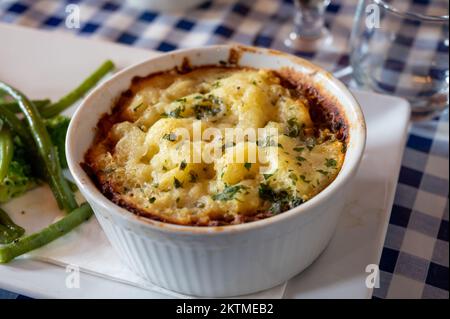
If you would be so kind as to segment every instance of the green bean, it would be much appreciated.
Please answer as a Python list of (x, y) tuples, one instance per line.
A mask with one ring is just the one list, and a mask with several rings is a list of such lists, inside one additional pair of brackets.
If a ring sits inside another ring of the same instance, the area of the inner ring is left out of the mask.
[[(5, 108), (14, 113), (18, 113), (21, 112), (20, 108), (17, 102), (3, 102), (5, 103), (0, 103), (0, 108)], [(49, 99), (46, 99), (42, 100), (33, 100), (32, 103), (40, 110), (44, 107), (48, 106), (51, 102)]]
[(53, 146), (49, 135), (37, 108), (32, 104), (26, 96), (17, 90), (6, 84), (0, 81), (0, 89), (9, 94), (11, 97), (17, 101), (23, 113), (36, 146), (40, 158), (41, 158), (45, 168), (45, 174), (48, 182), (52, 190), (60, 208), (64, 209), (68, 213), (78, 207), (73, 193), (63, 175), (58, 156), (55, 147)]
[(91, 89), (109, 72), (114, 68), (114, 64), (111, 60), (106, 61), (77, 87), (77, 88), (72, 91), (55, 103), (41, 110), (41, 115), (45, 118), (53, 117), (59, 114), (66, 109), (72, 105), (81, 98)]
[(4, 128), (0, 130), (0, 183), (2, 183), (4, 179), (8, 172), (9, 167), (12, 159), (14, 150), (14, 146), (11, 134), (8, 129)]
[(9, 110), (5, 108), (0, 107), (0, 119), (4, 121), (13, 133), (17, 134), (22, 140), (25, 143), (30, 147), (32, 147), (33, 143), (34, 143), (30, 133), (29, 132), (23, 124), (17, 117), (14, 113)]
[(7, 263), (16, 257), (35, 249), (41, 247), (66, 234), (90, 218), (93, 213), (91, 208), (87, 203), (83, 203), (80, 207), (74, 210), (59, 221), (36, 233), (26, 237), (17, 240), (7, 245), (0, 247), (0, 263)]
[(25, 231), (23, 228), (15, 224), (8, 215), (5, 211), (0, 208), (0, 244), (7, 244), (15, 240), (23, 235)]

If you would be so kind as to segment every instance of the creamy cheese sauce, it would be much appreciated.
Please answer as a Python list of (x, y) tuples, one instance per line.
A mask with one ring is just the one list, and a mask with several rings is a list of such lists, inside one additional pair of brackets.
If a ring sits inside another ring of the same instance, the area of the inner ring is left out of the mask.
[[(99, 132), (86, 157), (85, 166), (105, 195), (120, 205), (136, 213), (167, 222), (186, 225), (216, 225), (235, 224), (279, 214), (312, 198), (335, 179), (343, 163), (346, 148), (344, 139), (328, 125), (316, 123), (311, 119), (311, 104), (306, 95), (294, 88), (287, 86), (282, 78), (273, 71), (237, 68), (210, 67), (198, 69), (182, 74), (175, 71), (163, 73), (136, 80), (128, 92), (124, 93), (111, 115), (107, 115), (99, 122)], [(200, 131), (205, 132), (209, 128), (217, 128), (224, 136), (227, 128), (257, 129), (268, 128), (277, 129), (277, 136), (266, 135), (257, 136), (256, 140), (246, 139), (226, 145), (223, 138), (211, 137), (198, 143), (202, 150), (212, 146), (222, 149), (223, 154), (211, 162), (202, 161), (194, 164), (192, 158), (194, 152), (193, 133), (194, 122), (201, 125)], [(190, 136), (176, 135), (180, 127), (189, 132)], [(250, 152), (258, 154), (256, 161), (250, 159)], [(262, 173), (264, 167), (270, 174)]]

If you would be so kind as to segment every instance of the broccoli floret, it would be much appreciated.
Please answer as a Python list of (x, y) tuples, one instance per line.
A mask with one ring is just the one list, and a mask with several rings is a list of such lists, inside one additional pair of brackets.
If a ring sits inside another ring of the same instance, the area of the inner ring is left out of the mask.
[(5, 93), (2, 91), (0, 91), (0, 103), (6, 102), (6, 97), (7, 97), (6, 93)]
[(53, 117), (45, 120), (45, 124), (49, 133), (51, 139), (54, 145), (56, 146), (60, 163), (62, 168), (68, 168), (65, 151), (65, 141), (68, 127), (70, 122), (70, 118), (60, 115), (57, 116)]
[(0, 203), (6, 202), (13, 198), (21, 195), (37, 185), (37, 179), (32, 176), (32, 172), (30, 164), (26, 160), (25, 149), (23, 144), (17, 136), (14, 139), (14, 154), (6, 175), (4, 179), (0, 184)]
[[(14, 154), (9, 168), (7, 174), (2, 182), (0, 182), (0, 203), (6, 202), (13, 198), (21, 195), (37, 185), (39, 181), (38, 177), (34, 175), (30, 163), (32, 163), (24, 145), (18, 136), (14, 136)], [(63, 168), (67, 168), (67, 163), (65, 153), (65, 139), (70, 119), (59, 115), (49, 119), (45, 119), (45, 123), (51, 139), (57, 150), (60, 163)]]

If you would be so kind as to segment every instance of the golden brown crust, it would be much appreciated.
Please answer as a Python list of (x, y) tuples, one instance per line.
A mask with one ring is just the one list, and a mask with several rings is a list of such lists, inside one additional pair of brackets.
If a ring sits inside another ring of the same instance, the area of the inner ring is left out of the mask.
[(310, 115), (315, 125), (320, 128), (328, 128), (331, 132), (336, 133), (339, 140), (348, 142), (348, 124), (340, 105), (338, 101), (323, 90), (311, 84), (311, 75), (303, 75), (290, 68), (285, 68), (280, 71), (276, 72), (283, 82), (282, 83), (286, 86), (291, 87), (308, 100), (310, 107)]
[[(99, 152), (108, 152), (113, 153), (116, 142), (110, 133), (113, 125), (120, 122), (132, 120), (126, 115), (125, 108), (137, 91), (143, 86), (158, 79), (158, 86), (166, 85), (164, 75), (183, 74), (194, 70), (187, 59), (181, 67), (164, 72), (155, 73), (145, 77), (137, 77), (133, 78), (131, 87), (122, 94), (113, 108), (111, 114), (104, 114), (99, 121), (94, 142), (95, 147), (91, 147), (85, 155), (84, 162), (80, 164), (102, 193), (109, 199), (116, 204), (139, 216), (143, 216), (154, 220), (182, 225), (197, 226), (221, 226), (244, 223), (266, 218), (274, 215), (270, 212), (259, 212), (253, 215), (239, 215), (235, 218), (229, 219), (223, 216), (212, 218), (206, 222), (194, 218), (185, 224), (176, 219), (162, 218), (159, 214), (141, 209), (124, 199), (117, 186), (111, 181), (107, 179), (107, 174), (101, 171), (95, 160)], [(284, 69), (274, 73), (281, 81), (281, 85), (307, 98), (310, 105), (310, 116), (317, 128), (327, 128), (336, 134), (345, 146), (348, 141), (348, 124), (338, 102), (312, 85), (309, 77), (299, 74), (291, 69)], [(239, 59), (238, 53), (231, 52), (227, 66), (204, 66), (195, 68), (195, 70), (212, 68), (217, 69), (248, 69), (244, 68), (229, 66), (237, 63)]]

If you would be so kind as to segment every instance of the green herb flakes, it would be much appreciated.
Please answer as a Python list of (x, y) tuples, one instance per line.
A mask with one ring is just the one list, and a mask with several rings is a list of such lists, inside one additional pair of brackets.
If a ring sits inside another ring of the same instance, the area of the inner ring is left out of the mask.
[(212, 199), (214, 200), (223, 201), (227, 201), (235, 199), (235, 196), (243, 190), (245, 190), (249, 187), (242, 185), (236, 185), (232, 186), (226, 186), (223, 191), (223, 192), (216, 194), (212, 195)]
[(325, 161), (325, 166), (329, 168), (336, 168), (337, 164), (337, 161), (335, 159), (331, 158), (326, 158)]

